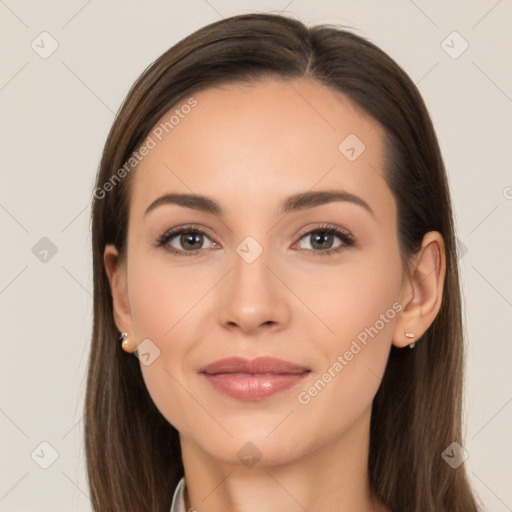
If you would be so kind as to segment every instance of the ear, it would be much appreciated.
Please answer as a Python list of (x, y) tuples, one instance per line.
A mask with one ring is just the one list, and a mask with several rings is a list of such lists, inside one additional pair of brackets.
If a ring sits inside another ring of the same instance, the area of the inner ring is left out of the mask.
[[(413, 257), (409, 267), (408, 275), (404, 282), (400, 302), (403, 308), (397, 317), (393, 333), (393, 346), (403, 347), (419, 340), (430, 326), (439, 312), (442, 300), (446, 267), (446, 260), (443, 236), (435, 230), (424, 235), (421, 249)], [(415, 337), (407, 337), (405, 333), (412, 333)]]
[(119, 253), (114, 245), (110, 244), (105, 247), (104, 256), (104, 263), (107, 276), (109, 281), (113, 304), (113, 311), (114, 321), (119, 331), (128, 333), (128, 345), (123, 349), (132, 353), (135, 348), (133, 341), (133, 335), (134, 333), (132, 316), (128, 298), (126, 271), (126, 266), (120, 262)]

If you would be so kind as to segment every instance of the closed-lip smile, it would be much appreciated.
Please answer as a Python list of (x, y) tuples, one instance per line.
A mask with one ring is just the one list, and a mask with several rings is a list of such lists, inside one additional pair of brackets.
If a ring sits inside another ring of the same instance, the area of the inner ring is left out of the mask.
[(234, 398), (245, 400), (259, 400), (269, 397), (277, 392), (286, 390), (298, 384), (311, 372), (309, 368), (280, 359), (269, 357), (261, 357), (251, 360), (240, 357), (231, 357), (216, 361), (200, 368), (199, 372), (216, 390)]

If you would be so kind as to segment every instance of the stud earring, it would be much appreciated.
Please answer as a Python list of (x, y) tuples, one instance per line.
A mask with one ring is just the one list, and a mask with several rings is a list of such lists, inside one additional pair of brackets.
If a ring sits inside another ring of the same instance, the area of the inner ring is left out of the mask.
[[(414, 333), (410, 332), (404, 332), (405, 337), (410, 339), (414, 339), (415, 337)], [(415, 343), (413, 340), (413, 342), (409, 344), (409, 348), (412, 349), (415, 347)]]
[(121, 343), (122, 348), (125, 350), (128, 344), (128, 334), (124, 332), (122, 333), (121, 333), (118, 339)]

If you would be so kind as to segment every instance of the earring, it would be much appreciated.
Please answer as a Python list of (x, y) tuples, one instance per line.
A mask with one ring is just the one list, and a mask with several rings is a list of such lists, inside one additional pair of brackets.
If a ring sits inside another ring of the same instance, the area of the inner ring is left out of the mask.
[[(410, 332), (404, 332), (405, 337), (410, 339), (414, 339), (415, 337), (414, 333)], [(409, 348), (412, 349), (415, 347), (415, 343), (413, 340), (413, 342), (409, 344)]]
[(128, 344), (128, 334), (124, 332), (122, 333), (121, 333), (118, 339), (121, 343), (122, 348), (125, 350)]

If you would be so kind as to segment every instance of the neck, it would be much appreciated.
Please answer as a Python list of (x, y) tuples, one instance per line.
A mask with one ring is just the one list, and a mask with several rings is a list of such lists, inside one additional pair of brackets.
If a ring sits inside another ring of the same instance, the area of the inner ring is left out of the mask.
[(240, 512), (254, 512), (278, 510), (337, 512), (385, 512), (389, 510), (378, 501), (371, 491), (368, 472), (369, 414), (361, 419), (362, 424), (356, 425), (342, 437), (325, 444), (321, 448), (279, 464), (257, 464), (251, 467), (215, 459), (186, 436), (180, 436), (185, 474), (186, 488), (185, 498), (186, 510), (193, 509), (202, 512), (217, 512), (234, 509)]

